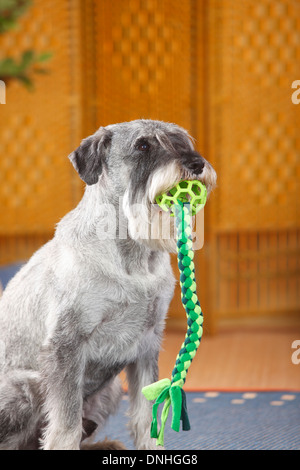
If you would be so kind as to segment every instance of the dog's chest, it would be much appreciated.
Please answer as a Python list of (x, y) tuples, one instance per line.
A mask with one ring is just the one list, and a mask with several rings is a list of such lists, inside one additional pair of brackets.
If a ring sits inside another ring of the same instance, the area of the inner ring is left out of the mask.
[[(173, 292), (174, 282), (172, 273), (168, 268), (168, 263), (164, 263), (159, 272), (136, 274), (132, 276), (120, 276), (114, 283), (110, 282), (106, 289), (101, 289), (101, 297), (99, 301), (103, 310), (100, 321), (94, 326), (88, 340), (87, 351), (87, 362), (89, 366), (86, 371), (86, 380), (101, 382), (101, 377), (109, 371), (114, 375), (127, 364), (134, 362), (143, 355), (149, 357), (155, 344), (156, 353), (159, 347), (160, 339), (164, 326), (164, 321)], [(96, 379), (95, 370), (99, 370)]]
[(140, 357), (147, 354), (148, 347), (151, 355), (152, 344), (157, 343), (157, 336), (156, 327), (159, 331), (158, 307), (161, 299), (155, 298), (151, 301), (138, 304), (124, 305), (117, 305), (118, 313), (112, 318), (108, 318), (101, 323), (94, 331), (92, 336), (89, 341), (88, 345), (85, 375), (85, 392), (89, 394), (101, 389), (110, 379), (116, 375), (128, 364), (134, 362)]
[(105, 362), (127, 361), (132, 359), (136, 352), (140, 342), (149, 332), (155, 329), (155, 325), (163, 319), (164, 314), (159, 308), (161, 301), (159, 297), (153, 296), (151, 298), (133, 302), (119, 302), (107, 301), (106, 306), (105, 313), (102, 320), (94, 329), (88, 341), (90, 353), (93, 358), (102, 357)]

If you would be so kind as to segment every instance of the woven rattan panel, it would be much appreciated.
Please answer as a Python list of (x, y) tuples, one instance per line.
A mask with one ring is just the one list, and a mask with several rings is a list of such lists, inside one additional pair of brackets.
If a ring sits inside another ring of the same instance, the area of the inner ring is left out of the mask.
[(299, 108), (291, 102), (291, 83), (300, 76), (300, 3), (296, 0), (263, 0), (258, 2), (250, 0), (237, 1), (233, 0), (212, 0), (207, 8), (209, 43), (208, 59), (209, 87), (208, 102), (210, 117), (210, 154), (215, 161), (219, 174), (219, 186), (216, 195), (218, 199), (215, 222), (220, 230), (270, 229), (298, 227), (300, 218), (300, 201), (298, 195), (299, 190), (300, 158)]
[(217, 267), (218, 275), (216, 279), (216, 307), (221, 314), (230, 316), (235, 315), (239, 316), (249, 314), (254, 315), (266, 313), (294, 313), (300, 310), (300, 281), (299, 277), (300, 269), (300, 229), (278, 232), (265, 232), (246, 234), (242, 233), (234, 234), (225, 234), (218, 236), (217, 251)]
[(300, 158), (299, 108), (291, 102), (291, 83), (300, 76), (300, 3), (296, 0), (283, 0), (279, 2), (268, 0), (256, 1), (212, 0), (206, 8), (207, 44), (207, 66), (208, 152), (218, 171), (218, 188), (214, 195), (212, 225), (214, 235), (210, 272), (214, 306), (212, 310), (226, 316), (237, 315), (296, 312), (300, 310), (300, 269), (297, 261), (300, 257), (299, 233), (300, 221), (299, 181), (300, 171)]
[(191, 52), (194, 45), (191, 40), (192, 20), (192, 1), (176, 2), (169, 0), (158, 1), (124, 0), (111, 2), (95, 2), (95, 11), (97, 26), (95, 34), (97, 47), (96, 51), (97, 89), (97, 123), (100, 124), (142, 118), (162, 119), (180, 124), (191, 130), (192, 80)]
[[(71, 168), (67, 157), (74, 145), (78, 143), (79, 107), (73, 70), (76, 60), (72, 56), (75, 52), (76, 40), (71, 41), (74, 2), (66, 0), (36, 0), (24, 16), (20, 17), (17, 29), (1, 35), (0, 40), (1, 57), (11, 56), (18, 59), (24, 50), (33, 49), (38, 53), (48, 51), (54, 55), (45, 65), (49, 72), (45, 75), (34, 75), (35, 90), (31, 92), (18, 82), (14, 81), (8, 83), (6, 105), (1, 106), (0, 113), (0, 235), (7, 237), (21, 235), (38, 234), (53, 233), (56, 223), (73, 206)], [(7, 262), (4, 251), (1, 255), (1, 262)]]

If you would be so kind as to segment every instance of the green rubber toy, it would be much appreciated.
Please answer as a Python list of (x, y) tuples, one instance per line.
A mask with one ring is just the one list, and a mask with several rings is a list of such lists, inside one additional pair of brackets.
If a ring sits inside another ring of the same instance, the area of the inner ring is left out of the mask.
[[(183, 387), (189, 367), (195, 355), (201, 340), (203, 331), (202, 327), (203, 321), (203, 316), (196, 292), (195, 269), (193, 260), (194, 256), (191, 234), (192, 233), (191, 218), (206, 204), (207, 192), (206, 188), (200, 181), (182, 181), (167, 192), (157, 197), (156, 201), (163, 210), (171, 211), (170, 215), (175, 217), (178, 265), (180, 273), (181, 299), (187, 315), (187, 331), (185, 339), (177, 356), (171, 379), (166, 378), (145, 387), (141, 391), (148, 400), (155, 400), (152, 411), (152, 420), (150, 434), (151, 438), (157, 438), (157, 445), (164, 446), (164, 431), (170, 408), (172, 406), (172, 417), (171, 428), (178, 432), (180, 428), (180, 421), (182, 421), (182, 430), (189, 430), (190, 426), (186, 404), (186, 396)], [(164, 403), (161, 415), (161, 426), (158, 433), (158, 406)]]
[(197, 212), (203, 208), (206, 202), (207, 195), (207, 191), (205, 186), (199, 181), (194, 180), (192, 181), (182, 181), (180, 182), (166, 193), (163, 194), (156, 197), (156, 202), (162, 209), (167, 211), (171, 209), (173, 211), (169, 214), (174, 217), (174, 205), (180, 203), (189, 204), (191, 211), (193, 217)]

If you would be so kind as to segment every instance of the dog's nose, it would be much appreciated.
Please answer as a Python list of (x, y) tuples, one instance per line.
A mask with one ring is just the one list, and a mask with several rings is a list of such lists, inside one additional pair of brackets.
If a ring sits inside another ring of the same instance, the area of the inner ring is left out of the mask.
[(181, 163), (185, 168), (186, 169), (193, 174), (197, 175), (201, 174), (203, 170), (205, 165), (205, 161), (204, 158), (197, 152), (193, 151), (186, 154), (182, 155), (182, 159)]
[(189, 171), (193, 173), (198, 175), (201, 174), (204, 168), (205, 164), (203, 161), (199, 160), (200, 161), (193, 161), (189, 162), (188, 167)]

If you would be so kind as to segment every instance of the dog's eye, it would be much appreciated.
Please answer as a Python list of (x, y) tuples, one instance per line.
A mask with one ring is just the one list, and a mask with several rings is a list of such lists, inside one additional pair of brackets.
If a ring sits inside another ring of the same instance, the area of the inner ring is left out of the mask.
[(148, 151), (150, 148), (150, 146), (148, 142), (144, 141), (143, 141), (139, 143), (137, 148), (139, 149), (137, 150), (144, 151)]

